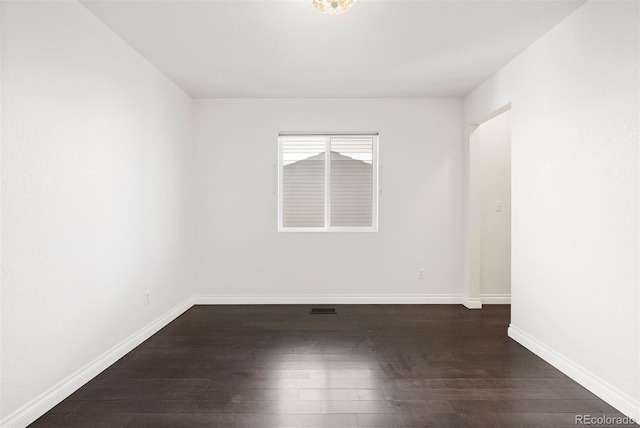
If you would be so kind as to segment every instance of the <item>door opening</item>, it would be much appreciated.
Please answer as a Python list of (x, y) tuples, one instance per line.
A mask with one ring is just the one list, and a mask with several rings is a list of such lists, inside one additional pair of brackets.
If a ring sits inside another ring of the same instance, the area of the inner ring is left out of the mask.
[(471, 136), (469, 157), (471, 242), (471, 281), (482, 304), (508, 304), (511, 300), (511, 128), (510, 124), (511, 116), (509, 109), (478, 125)]

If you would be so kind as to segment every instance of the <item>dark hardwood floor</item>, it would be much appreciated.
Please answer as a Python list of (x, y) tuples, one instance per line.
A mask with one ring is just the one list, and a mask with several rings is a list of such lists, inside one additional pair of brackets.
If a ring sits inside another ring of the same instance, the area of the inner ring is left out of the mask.
[(510, 310), (509, 306), (486, 306), (481, 310), (469, 310), (457, 305), (336, 305), (337, 315), (309, 315), (311, 305), (272, 305), (264, 306), (195, 306), (36, 421), (32, 427), (64, 426), (156, 428), (169, 427), (565, 427), (575, 427), (575, 415), (622, 416), (619, 412), (506, 336)]

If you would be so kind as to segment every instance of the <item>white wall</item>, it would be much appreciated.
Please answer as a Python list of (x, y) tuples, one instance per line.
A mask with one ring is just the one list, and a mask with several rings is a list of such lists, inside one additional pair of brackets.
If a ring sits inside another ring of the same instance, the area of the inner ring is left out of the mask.
[[(470, 192), (476, 190), (478, 194), (475, 200), (476, 219), (478, 230), (477, 253), (479, 294), (484, 303), (506, 302), (510, 294), (511, 268), (510, 246), (511, 236), (510, 141), (511, 137), (510, 120), (510, 111), (507, 111), (481, 124), (470, 137)], [(501, 205), (500, 212), (497, 206), (499, 200)]]
[[(192, 146), (192, 106), (191, 99), (108, 29), (78, 2), (2, 2), (2, 356), (1, 415), (6, 421), (46, 391), (192, 295), (189, 240)], [(143, 308), (143, 290), (151, 290), (152, 304)]]
[(588, 2), (525, 51), (467, 97), (464, 103), (465, 126), (477, 121), (508, 103), (512, 103), (512, 318), (510, 335), (538, 353), (626, 413), (639, 418), (640, 365), (639, 330), (639, 158), (638, 154), (639, 126), (639, 43), (638, 2)]
[[(200, 198), (198, 209), (198, 258), (197, 279), (201, 294), (218, 296), (241, 295), (247, 296), (270, 295), (273, 301), (284, 302), (283, 296), (333, 296), (331, 302), (339, 302), (335, 295), (358, 295), (358, 301), (373, 295), (417, 296), (460, 294), (461, 250), (461, 99), (222, 99), (196, 101), (197, 186)], [(277, 159), (277, 137), (279, 131), (379, 131), (380, 158), (383, 171), (383, 192), (379, 199), (379, 233), (278, 233), (274, 165)], [(417, 268), (424, 268), (426, 279), (417, 280)]]

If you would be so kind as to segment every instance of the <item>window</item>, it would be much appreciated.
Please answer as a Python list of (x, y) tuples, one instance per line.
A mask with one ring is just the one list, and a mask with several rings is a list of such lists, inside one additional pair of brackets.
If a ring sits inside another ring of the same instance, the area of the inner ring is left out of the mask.
[(281, 134), (279, 138), (278, 190), (278, 231), (316, 231), (373, 232), (377, 231), (378, 166), (377, 151), (378, 139), (377, 134), (337, 135), (303, 135)]

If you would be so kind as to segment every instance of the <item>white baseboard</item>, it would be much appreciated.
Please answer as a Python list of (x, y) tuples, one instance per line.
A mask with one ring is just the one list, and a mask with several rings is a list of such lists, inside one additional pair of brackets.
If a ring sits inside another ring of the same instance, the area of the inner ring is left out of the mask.
[(483, 303), (482, 299), (478, 298), (472, 298), (465, 295), (462, 295), (462, 301), (461, 303), (468, 309), (481, 309)]
[(21, 428), (26, 427), (114, 363), (168, 324), (194, 305), (194, 298), (189, 298), (101, 355), (97, 358), (37, 397), (4, 418), (0, 422), (0, 427), (7, 428)]
[(373, 294), (369, 295), (355, 294), (283, 295), (255, 295), (202, 295), (195, 298), (195, 304), (210, 305), (242, 305), (265, 304), (462, 304), (462, 296), (458, 294)]
[(511, 304), (511, 294), (480, 294), (480, 299), (483, 304), (491, 305), (492, 304)]
[(346, 294), (330, 295), (213, 295), (193, 296), (150, 323), (68, 377), (1, 420), (0, 427), (5, 428), (21, 428), (26, 427), (136, 347), (186, 311), (195, 304), (225, 305), (246, 304), (463, 304), (463, 296), (458, 294), (430, 294), (410, 295), (406, 294), (390, 295), (383, 294), (367, 295), (350, 295)]
[(640, 420), (640, 403), (602, 379), (523, 331), (510, 324), (507, 335), (543, 359), (612, 406), (629, 417), (637, 421)]

